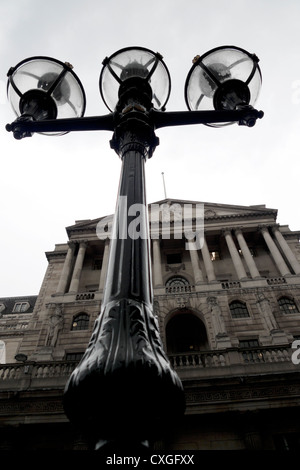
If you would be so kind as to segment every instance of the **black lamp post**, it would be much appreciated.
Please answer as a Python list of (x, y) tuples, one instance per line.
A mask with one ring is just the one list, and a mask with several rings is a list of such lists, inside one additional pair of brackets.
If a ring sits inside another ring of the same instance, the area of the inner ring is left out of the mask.
[[(100, 80), (100, 94), (110, 111), (108, 115), (84, 118), (85, 97), (82, 85), (69, 64), (43, 57), (26, 59), (8, 72), (8, 95), (18, 119), (5, 127), (19, 140), (36, 132), (49, 134), (83, 130), (113, 130), (111, 146), (122, 159), (122, 169), (111, 243), (107, 277), (101, 311), (85, 354), (66, 385), (64, 397), (65, 411), (70, 420), (91, 434), (97, 449), (136, 447), (141, 448), (160, 435), (160, 431), (183, 415), (185, 407), (183, 388), (178, 376), (172, 369), (162, 346), (153, 306), (148, 220), (145, 187), (144, 164), (152, 155), (158, 142), (154, 129), (168, 126), (194, 124), (221, 126), (234, 123), (251, 127), (264, 113), (253, 108), (261, 85), (261, 76), (257, 57), (239, 48), (231, 46), (215, 49), (200, 57), (196, 57), (187, 78), (185, 96), (189, 111), (166, 112), (165, 108), (170, 92), (170, 76), (160, 54), (138, 47), (122, 49), (104, 60)], [(136, 203), (143, 208), (139, 219), (141, 236), (131, 236), (129, 228), (134, 216), (130, 216), (130, 207)]]

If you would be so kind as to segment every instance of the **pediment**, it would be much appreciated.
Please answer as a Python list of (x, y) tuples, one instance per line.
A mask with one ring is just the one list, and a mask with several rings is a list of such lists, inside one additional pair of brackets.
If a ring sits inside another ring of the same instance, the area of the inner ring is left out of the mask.
[(95, 219), (91, 219), (79, 220), (74, 223), (76, 224), (66, 227), (66, 230), (69, 236), (71, 236), (71, 234), (78, 233), (78, 234), (83, 233), (94, 233), (99, 222), (103, 221), (103, 223), (107, 223), (110, 225), (112, 224), (114, 215), (112, 213), (111, 215), (100, 217)]
[[(224, 204), (197, 201), (173, 199), (166, 199), (148, 204), (149, 218), (150, 223), (154, 225), (158, 222), (166, 221), (175, 222), (184, 218), (195, 219), (204, 216), (204, 224), (225, 223), (223, 224), (234, 222), (241, 223), (247, 220), (253, 220), (257, 219), (264, 223), (276, 221), (277, 213), (276, 209), (267, 208), (265, 205), (257, 205), (247, 206)], [(67, 227), (66, 230), (69, 236), (82, 233), (94, 233), (100, 221), (102, 225), (108, 224), (111, 229), (114, 215), (113, 214), (93, 219), (89, 219), (76, 221), (74, 225)]]
[[(199, 208), (198, 214), (201, 214), (201, 207), (203, 208), (202, 212), (205, 221), (213, 221), (231, 219), (260, 218), (269, 218), (274, 222), (277, 216), (277, 210), (268, 208), (264, 205), (257, 205), (247, 206), (223, 204), (197, 201), (170, 199), (166, 199), (149, 205), (151, 214), (154, 210), (163, 212), (163, 208), (165, 208), (165, 214), (169, 210), (171, 217), (174, 212), (174, 221), (176, 218), (176, 207), (178, 208), (177, 213), (178, 214), (186, 215), (188, 217), (195, 217), (197, 213), (196, 209)], [(171, 209), (175, 207), (175, 211)]]

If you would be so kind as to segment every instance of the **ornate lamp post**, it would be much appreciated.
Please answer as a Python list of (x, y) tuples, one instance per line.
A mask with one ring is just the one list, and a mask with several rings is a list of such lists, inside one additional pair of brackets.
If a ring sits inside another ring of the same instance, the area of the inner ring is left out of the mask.
[[(96, 449), (135, 447), (147, 447), (147, 442), (159, 437), (159, 431), (182, 416), (185, 408), (183, 388), (178, 376), (172, 369), (162, 346), (153, 306), (150, 254), (144, 168), (145, 161), (150, 158), (159, 142), (154, 129), (168, 126), (194, 124), (220, 126), (236, 123), (251, 127), (264, 113), (253, 108), (261, 85), (261, 76), (257, 57), (239, 48), (231, 46), (215, 49), (194, 60), (185, 85), (185, 99), (190, 111), (166, 112), (165, 107), (170, 94), (170, 78), (168, 70), (160, 55), (144, 48), (136, 47), (122, 49), (103, 61), (103, 67), (100, 77), (100, 93), (110, 113), (104, 116), (84, 117), (85, 97), (82, 85), (70, 66), (49, 58), (37, 57), (24, 60), (8, 72), (8, 96), (18, 119), (5, 127), (18, 139), (31, 136), (34, 132), (52, 134), (72, 131), (109, 130), (113, 132), (111, 146), (122, 159), (122, 168), (110, 252), (107, 277), (101, 311), (85, 354), (66, 385), (64, 396), (65, 411), (70, 420), (89, 432), (93, 437)], [(143, 209), (139, 217), (141, 237), (130, 233), (130, 225), (136, 214), (130, 216), (130, 209), (136, 203)]]

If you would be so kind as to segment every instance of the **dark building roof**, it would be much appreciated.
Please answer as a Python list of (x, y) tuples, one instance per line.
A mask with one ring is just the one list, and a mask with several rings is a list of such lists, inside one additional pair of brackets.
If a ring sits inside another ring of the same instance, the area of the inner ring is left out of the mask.
[[(33, 296), (26, 296), (10, 297), (6, 297), (0, 298), (0, 316), (7, 314), (17, 314), (32, 313), (38, 296), (37, 295)], [(27, 307), (25, 306), (19, 309), (15, 307), (17, 303), (19, 304), (28, 303)]]

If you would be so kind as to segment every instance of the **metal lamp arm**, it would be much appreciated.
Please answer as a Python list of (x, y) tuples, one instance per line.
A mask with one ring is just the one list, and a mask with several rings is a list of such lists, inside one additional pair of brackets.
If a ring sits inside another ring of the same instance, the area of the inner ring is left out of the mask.
[[(165, 112), (152, 109), (149, 113), (149, 121), (153, 123), (155, 129), (165, 127), (196, 124), (205, 124), (223, 122), (237, 122), (241, 125), (245, 125), (251, 127), (255, 125), (257, 119), (261, 119), (264, 113), (253, 108), (252, 106), (244, 105), (235, 110), (209, 111), (185, 111)], [(6, 131), (13, 132), (15, 139), (20, 139), (30, 136), (35, 132), (42, 133), (61, 132), (101, 130), (114, 131), (116, 122), (116, 116), (114, 112), (106, 115), (101, 116), (61, 119), (35, 121), (31, 116), (25, 115), (18, 118), (12, 123), (6, 125)]]
[(158, 111), (154, 109), (150, 111), (150, 117), (154, 124), (156, 129), (163, 127), (174, 126), (197, 124), (209, 124), (225, 122), (237, 122), (241, 125), (245, 125), (252, 128), (255, 124), (257, 119), (261, 119), (263, 117), (264, 113), (255, 109), (249, 105), (244, 105), (239, 107), (239, 109), (233, 110), (224, 110), (218, 111), (214, 110), (204, 111), (186, 111), (164, 112)]
[(114, 113), (101, 116), (63, 119), (44, 120), (38, 121), (33, 120), (31, 116), (26, 115), (18, 118), (12, 123), (6, 125), (6, 130), (9, 132), (13, 132), (15, 139), (21, 139), (30, 136), (34, 133), (68, 132), (75, 131), (85, 131), (102, 130), (113, 131), (115, 126), (114, 121)]

